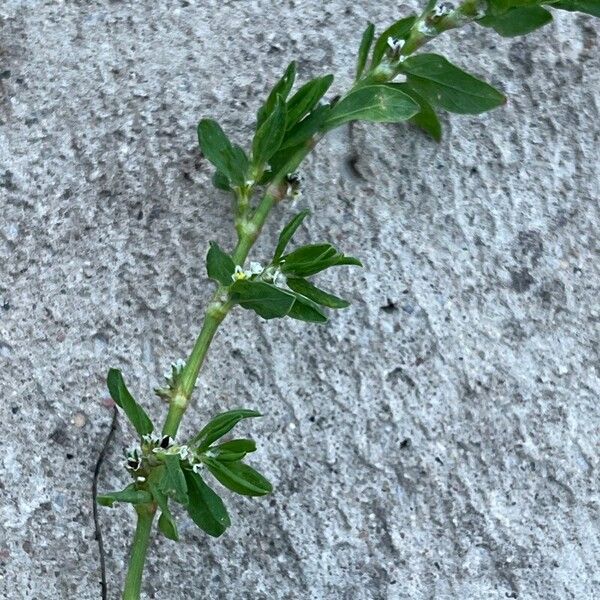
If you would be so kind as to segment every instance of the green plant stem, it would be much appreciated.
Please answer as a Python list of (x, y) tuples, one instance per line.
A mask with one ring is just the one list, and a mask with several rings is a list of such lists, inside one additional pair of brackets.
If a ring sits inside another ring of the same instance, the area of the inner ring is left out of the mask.
[(145, 504), (136, 506), (137, 517), (137, 521), (135, 533), (132, 544), (127, 575), (126, 577), (122, 599), (125, 600), (139, 600), (140, 596), (143, 570), (150, 539), (152, 525), (156, 508), (153, 504)]
[[(208, 307), (201, 330), (181, 376), (180, 388), (170, 401), (168, 413), (162, 431), (163, 435), (176, 436), (180, 423), (187, 408), (203, 363), (213, 338), (219, 326), (233, 306), (233, 302), (227, 297), (225, 288), (219, 287)], [(239, 239), (231, 257), (236, 265), (243, 265), (251, 249), (259, 235), (274, 205), (285, 196), (285, 186), (284, 179), (290, 169), (290, 165), (297, 166), (314, 147), (318, 140), (314, 139), (309, 141), (285, 166), (270, 185), (251, 218), (247, 219), (243, 225), (238, 230)]]
[[(176, 436), (180, 423), (187, 408), (201, 368), (213, 338), (219, 326), (234, 304), (228, 299), (224, 301), (220, 300), (224, 293), (223, 289), (219, 288), (210, 303), (200, 333), (197, 338), (181, 378), (180, 391), (171, 399), (167, 416), (162, 431), (163, 435)], [(261, 201), (255, 213), (246, 228), (246, 233), (241, 234), (232, 256), (234, 263), (243, 265), (266, 220), (276, 200), (276, 196), (268, 192)]]
[[(175, 437), (184, 414), (189, 404), (192, 393), (210, 345), (219, 326), (234, 304), (228, 296), (225, 287), (219, 287), (209, 305), (200, 331), (181, 377), (180, 388), (170, 401), (168, 413), (163, 428), (163, 434)], [(286, 185), (284, 179), (287, 173), (294, 171), (314, 147), (320, 138), (313, 138), (291, 158), (274, 179), (252, 215), (248, 217), (249, 207), (248, 201), (251, 190), (244, 190), (238, 199), (236, 225), (238, 236), (238, 242), (232, 254), (232, 259), (237, 266), (244, 264), (274, 205), (284, 197)], [(123, 596), (123, 600), (139, 600), (142, 573), (150, 537), (150, 533), (156, 507), (152, 505), (141, 505), (137, 507), (138, 519)], [(403, 52), (412, 52), (433, 38), (422, 34), (418, 27), (414, 26)], [(400, 70), (388, 67), (367, 76), (367, 80), (392, 80)], [(450, 23), (436, 33), (460, 25)], [(464, 4), (469, 6), (478, 0), (467, 0)], [(366, 80), (358, 81), (356, 86), (364, 85)], [(354, 86), (347, 94), (353, 92)]]

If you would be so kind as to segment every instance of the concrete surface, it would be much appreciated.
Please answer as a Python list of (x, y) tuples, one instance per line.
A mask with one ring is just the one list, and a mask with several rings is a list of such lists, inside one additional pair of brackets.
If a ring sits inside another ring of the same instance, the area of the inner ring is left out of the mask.
[[(444, 116), (445, 138), (439, 146), (410, 127), (357, 125), (352, 140), (345, 128), (325, 139), (307, 165), (304, 204), (315, 211), (300, 239), (333, 241), (364, 260), (365, 270), (341, 270), (329, 280), (344, 287), (354, 304), (322, 327), (282, 321), (266, 323), (240, 310), (227, 320), (213, 347), (185, 431), (196, 429), (215, 411), (241, 405), (262, 409), (267, 417), (239, 429), (261, 442), (255, 461), (277, 485), (271, 499), (246, 500), (224, 493), (235, 524), (221, 540), (208, 539), (181, 516), (182, 543), (154, 542), (147, 568), (146, 599), (454, 599), (589, 600), (600, 597), (598, 304), (600, 27), (589, 17), (561, 12), (551, 27), (522, 39), (504, 40), (487, 30), (472, 28), (439, 39), (436, 49), (507, 90), (509, 105), (482, 117)], [(367, 18), (384, 27), (411, 5), (314, 1), (79, 1), (5, 0), (0, 8), (0, 421), (0, 598), (16, 599), (99, 599), (97, 551), (90, 516), (90, 473), (109, 421), (104, 380), (108, 366), (121, 366), (134, 391), (156, 417), (165, 412), (151, 391), (168, 363), (189, 351), (212, 287), (205, 275), (202, 258), (211, 238), (230, 248), (232, 237), (228, 200), (210, 186), (211, 167), (198, 155), (194, 127), (201, 116), (215, 116), (237, 141), (247, 141), (260, 98), (291, 58), (298, 58), (303, 79), (330, 71), (338, 74), (333, 91), (344, 90), (351, 80), (354, 51)], [(117, 596), (133, 521), (130, 510), (102, 511), (113, 599)], [(132, 436), (122, 423), (101, 481), (105, 490), (128, 482), (118, 457)], [(277, 211), (254, 258), (269, 250), (290, 208)]]

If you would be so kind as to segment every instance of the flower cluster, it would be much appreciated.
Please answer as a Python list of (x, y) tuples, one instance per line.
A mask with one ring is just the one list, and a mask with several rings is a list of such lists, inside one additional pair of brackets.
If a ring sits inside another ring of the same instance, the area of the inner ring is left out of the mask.
[(245, 269), (241, 266), (237, 265), (232, 276), (233, 281), (256, 279), (270, 283), (279, 287), (284, 287), (286, 284), (286, 278), (281, 271), (279, 267), (272, 265), (264, 267), (259, 263), (254, 261), (249, 263), (249, 268)]
[(253, 261), (254, 262), (250, 262), (249, 268), (244, 270), (242, 266), (238, 265), (235, 267), (235, 271), (232, 275), (232, 279), (235, 283), (235, 281), (250, 279), (254, 276), (259, 275), (263, 272), (263, 268), (261, 264)]
[(278, 287), (285, 287), (287, 281), (285, 275), (282, 273), (280, 268), (272, 265), (265, 269), (262, 275), (262, 279)]

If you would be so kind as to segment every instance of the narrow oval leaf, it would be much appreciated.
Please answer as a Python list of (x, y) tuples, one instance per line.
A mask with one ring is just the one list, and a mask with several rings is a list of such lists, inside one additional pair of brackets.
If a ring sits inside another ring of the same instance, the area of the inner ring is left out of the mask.
[(211, 119), (202, 119), (198, 126), (198, 137), (200, 146), (204, 156), (226, 177), (235, 185), (239, 186), (244, 184), (248, 167), (248, 160), (243, 150), (238, 146), (233, 146), (217, 122)]
[(300, 277), (309, 277), (329, 268), (337, 266), (356, 266), (363, 267), (361, 261), (353, 257), (346, 256), (341, 254), (336, 254), (336, 255), (320, 261), (316, 261), (311, 264), (304, 265), (300, 268), (296, 266), (294, 268), (294, 274)]
[(258, 417), (262, 416), (259, 412), (247, 409), (234, 409), (220, 414), (215, 417), (195, 436), (191, 440), (190, 445), (196, 446), (201, 451), (209, 447), (212, 443), (226, 434), (242, 420), (248, 418)]
[(257, 131), (254, 137), (252, 149), (252, 159), (254, 167), (261, 170), (267, 162), (278, 150), (285, 134), (286, 126), (286, 105), (282, 98), (278, 94), (275, 106), (271, 113)]
[(124, 382), (121, 371), (117, 369), (110, 369), (107, 378), (107, 386), (110, 394), (114, 402), (122, 409), (137, 432), (141, 436), (152, 433), (153, 429), (153, 424), (142, 407), (137, 403), (128, 390)]
[(490, 16), (482, 18), (477, 21), (480, 25), (492, 28), (503, 37), (514, 37), (524, 35), (544, 26), (552, 21), (552, 16), (550, 12), (539, 6), (533, 6), (529, 7), (517, 8), (498, 16)]
[(240, 462), (222, 463), (215, 459), (205, 459), (205, 463), (207, 467), (216, 479), (223, 485), (232, 491), (242, 495), (253, 496), (260, 496), (268, 494), (272, 491), (272, 485), (259, 473), (248, 465)]
[(161, 512), (158, 522), (158, 527), (160, 532), (167, 538), (174, 541), (179, 541), (177, 526), (175, 521), (173, 517), (170, 512)]
[(273, 263), (279, 260), (288, 244), (299, 227), (305, 218), (310, 214), (309, 210), (305, 209), (293, 217), (287, 224), (279, 235), (278, 243), (274, 254)]
[(218, 448), (223, 451), (234, 452), (244, 452), (248, 453), (256, 451), (256, 443), (254, 440), (241, 438), (232, 440), (219, 444)]
[(203, 480), (201, 476), (191, 471), (185, 470), (185, 476), (189, 492), (189, 502), (187, 508), (188, 514), (197, 526), (210, 535), (214, 537), (218, 537), (224, 533), (231, 523), (226, 509), (221, 499)]
[(306, 322), (323, 323), (329, 319), (327, 317), (322, 311), (317, 304), (305, 297), (297, 294), (294, 304), (288, 314), (288, 317)]
[(553, 8), (570, 11), (576, 11), (589, 14), (600, 18), (600, 2), (597, 0), (559, 0), (559, 1), (551, 4), (547, 3)]
[(226, 191), (230, 191), (231, 189), (230, 183), (228, 177), (220, 171), (216, 170), (212, 177), (212, 182), (214, 187), (221, 190)]
[(293, 147), (287, 147), (279, 151), (273, 156), (269, 162), (271, 169), (264, 174), (260, 181), (262, 185), (274, 180), (280, 180), (286, 175), (294, 172), (305, 158), (312, 146), (312, 139), (307, 139)]
[(389, 86), (397, 87), (410, 96), (417, 102), (420, 108), (419, 112), (408, 121), (413, 124), (422, 129), (432, 137), (437, 142), (441, 141), (442, 131), (441, 123), (434, 110), (429, 103), (406, 83), (390, 83)]
[(304, 278), (317, 273), (323, 270), (334, 266), (351, 265), (362, 266), (362, 264), (358, 259), (346, 256), (340, 253), (330, 244), (312, 244), (300, 248), (282, 257), (279, 262), (282, 272), (287, 276)]
[(319, 105), (312, 112), (286, 132), (284, 139), (281, 144), (279, 152), (286, 149), (306, 143), (311, 137), (321, 129), (328, 115), (330, 108), (328, 105)]
[(158, 528), (165, 537), (174, 541), (178, 541), (179, 539), (176, 523), (168, 507), (168, 498), (158, 487), (152, 480), (152, 477), (148, 483), (152, 496), (162, 512), (161, 513), (158, 523)]
[(273, 285), (258, 281), (240, 280), (234, 283), (231, 287), (231, 299), (244, 308), (252, 310), (265, 319), (270, 319), (284, 317), (289, 311), (293, 305), (294, 299), (293, 295)]
[(285, 102), (293, 86), (296, 75), (296, 64), (293, 60), (288, 66), (283, 75), (274, 86), (264, 104), (259, 110), (257, 114), (257, 122), (256, 129), (258, 130), (274, 109), (278, 94)]
[(253, 440), (245, 439), (236, 439), (221, 444), (216, 447), (210, 448), (208, 452), (216, 452), (214, 457), (221, 461), (228, 461), (226, 462), (237, 461), (244, 459), (245, 455), (256, 450), (256, 445)]
[(216, 242), (210, 242), (210, 246), (207, 254), (206, 263), (207, 273), (210, 278), (217, 281), (226, 287), (233, 283), (232, 276), (235, 271), (235, 265), (231, 257), (220, 248)]
[(107, 492), (97, 496), (96, 500), (98, 504), (108, 507), (113, 507), (115, 502), (138, 504), (146, 504), (152, 502), (152, 497), (149, 492), (142, 490), (138, 490), (135, 488), (135, 484), (131, 484), (124, 489), (120, 491)]
[(365, 68), (369, 53), (374, 37), (375, 28), (373, 23), (369, 22), (362, 36), (358, 52), (356, 72), (355, 80), (358, 81), (363, 73)]
[(378, 38), (374, 46), (371, 67), (373, 68), (379, 65), (388, 47), (388, 38), (392, 38), (405, 40), (408, 36), (412, 27), (415, 22), (416, 18), (415, 16), (409, 16), (398, 21), (393, 24), (382, 33)]
[(412, 98), (401, 91), (382, 84), (383, 85), (370, 85), (359, 88), (338, 102), (331, 110), (324, 126), (325, 130), (331, 129), (349, 121), (360, 120), (375, 122), (399, 122), (407, 120), (419, 111), (419, 106)]
[(323, 260), (331, 257), (337, 254), (335, 247), (328, 243), (323, 243), (319, 244), (311, 244), (303, 246), (287, 254), (281, 258), (282, 266), (282, 270), (287, 271), (293, 268), (302, 266), (308, 264), (312, 264), (317, 261)]
[(402, 64), (402, 69), (407, 75), (408, 84), (434, 106), (453, 112), (461, 114), (477, 114), (498, 107), (506, 102), (504, 95), (488, 84), (476, 78), (453, 65), (442, 56), (434, 54), (419, 54), (406, 59)]
[(287, 120), (286, 129), (290, 129), (295, 125), (314, 108), (332, 84), (333, 80), (333, 75), (328, 75), (311, 80), (303, 85), (289, 100), (287, 104)]
[(168, 496), (172, 496), (176, 501), (184, 505), (188, 504), (188, 498), (186, 482), (183, 471), (181, 467), (179, 455), (171, 454), (164, 454), (160, 456), (164, 462), (165, 468), (158, 484), (159, 489)]
[(349, 302), (334, 295), (321, 290), (305, 279), (301, 278), (287, 278), (287, 286), (294, 291), (321, 305), (334, 309), (341, 309), (350, 306)]

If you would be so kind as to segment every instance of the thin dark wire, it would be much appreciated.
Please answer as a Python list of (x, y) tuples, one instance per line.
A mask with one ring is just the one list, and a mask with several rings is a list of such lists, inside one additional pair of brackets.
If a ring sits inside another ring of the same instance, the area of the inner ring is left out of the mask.
[(101, 588), (102, 600), (108, 600), (108, 592), (106, 576), (106, 566), (105, 553), (98, 512), (97, 497), (97, 493), (99, 474), (110, 444), (115, 433), (117, 424), (117, 417), (118, 415), (116, 406), (114, 406), (110, 429), (106, 437), (95, 465), (92, 486), (93, 512), (93, 517), (95, 532), (95, 538), (98, 544), (101, 576)]

